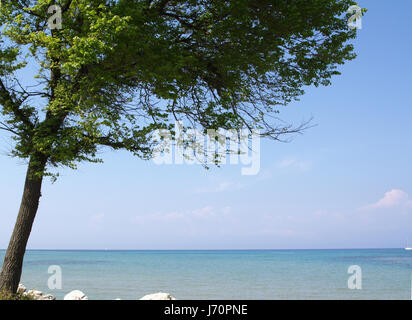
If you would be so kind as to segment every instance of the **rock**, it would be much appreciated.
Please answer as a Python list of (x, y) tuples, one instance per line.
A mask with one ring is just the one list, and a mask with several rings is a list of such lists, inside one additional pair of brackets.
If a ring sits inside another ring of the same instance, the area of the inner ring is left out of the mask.
[(175, 298), (168, 293), (164, 293), (160, 292), (158, 293), (146, 295), (139, 300), (176, 300)]
[(28, 294), (31, 294), (35, 296), (40, 296), (44, 294), (40, 291), (35, 289), (34, 290), (30, 290), (29, 289)]
[(17, 293), (18, 293), (22, 294), (26, 292), (26, 288), (23, 284), (19, 284), (17, 291)]
[(42, 292), (38, 290), (30, 290), (26, 292), (23, 292), (23, 295), (28, 296), (35, 300), (56, 300), (56, 299), (53, 295), (49, 294), (45, 294)]
[(49, 294), (45, 294), (38, 300), (56, 300), (56, 299), (53, 295)]
[(78, 290), (74, 290), (64, 296), (64, 300), (88, 300), (88, 297), (82, 292)]

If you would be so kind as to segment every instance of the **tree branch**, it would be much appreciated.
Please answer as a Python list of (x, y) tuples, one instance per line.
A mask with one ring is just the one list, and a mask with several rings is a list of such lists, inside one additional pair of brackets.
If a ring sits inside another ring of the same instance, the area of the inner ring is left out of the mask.
[(5, 107), (9, 108), (13, 113), (17, 120), (23, 123), (32, 129), (34, 125), (30, 120), (30, 119), (24, 112), (20, 107), (21, 106), (21, 102), (15, 101), (13, 99), (9, 92), (2, 81), (0, 79), (0, 104), (1, 104)]

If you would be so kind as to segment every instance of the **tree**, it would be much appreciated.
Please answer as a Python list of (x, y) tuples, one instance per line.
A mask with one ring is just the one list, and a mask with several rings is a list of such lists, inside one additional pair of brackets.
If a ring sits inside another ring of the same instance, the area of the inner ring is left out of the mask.
[[(301, 96), (305, 85), (329, 85), (331, 77), (338, 74), (337, 66), (355, 57), (350, 40), (356, 37), (356, 31), (347, 27), (348, 8), (356, 3), (349, 0), (232, 0), (55, 0), (3, 0), (0, 12), (1, 33), (0, 46), (0, 129), (7, 131), (14, 142), (10, 155), (28, 161), (28, 167), (20, 209), (2, 267), (0, 278), (0, 288), (15, 293), (20, 279), (25, 250), (38, 207), (43, 177), (57, 175), (53, 168), (64, 166), (75, 168), (80, 161), (101, 162), (96, 155), (99, 148), (126, 149), (142, 159), (149, 159), (154, 146), (151, 136), (156, 129), (172, 129), (171, 123), (180, 119), (189, 127), (208, 129), (260, 129), (262, 135), (276, 140), (303, 129), (303, 126), (285, 125), (278, 117), (278, 109)], [(29, 68), (36, 71), (31, 82), (19, 78), (21, 71)]]

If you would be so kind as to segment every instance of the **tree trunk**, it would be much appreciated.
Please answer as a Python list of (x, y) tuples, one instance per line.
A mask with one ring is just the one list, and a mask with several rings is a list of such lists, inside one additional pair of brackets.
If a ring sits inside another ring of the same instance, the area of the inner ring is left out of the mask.
[(15, 225), (4, 260), (0, 276), (0, 289), (10, 293), (16, 293), (21, 276), (24, 256), (26, 247), (39, 204), (39, 200), (41, 196), (41, 189), (43, 177), (47, 160), (46, 156), (40, 155), (32, 156), (31, 155), (26, 175), (24, 190), (18, 215)]

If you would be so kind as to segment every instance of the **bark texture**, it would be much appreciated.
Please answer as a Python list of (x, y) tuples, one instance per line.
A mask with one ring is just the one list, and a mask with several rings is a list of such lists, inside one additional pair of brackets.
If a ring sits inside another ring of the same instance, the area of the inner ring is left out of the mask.
[(0, 276), (0, 290), (12, 293), (16, 293), (21, 276), (23, 261), (27, 243), (29, 238), (34, 220), (38, 209), (44, 172), (47, 160), (46, 156), (31, 156), (27, 171), (23, 194), (20, 207), (15, 225), (5, 256)]

